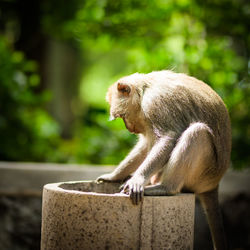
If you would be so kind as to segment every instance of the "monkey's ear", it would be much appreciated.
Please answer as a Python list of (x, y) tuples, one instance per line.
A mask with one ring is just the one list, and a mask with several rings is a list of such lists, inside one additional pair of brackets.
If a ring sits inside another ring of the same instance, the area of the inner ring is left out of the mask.
[(117, 90), (121, 93), (127, 96), (128, 96), (131, 91), (131, 87), (129, 85), (121, 83), (118, 83), (117, 86)]

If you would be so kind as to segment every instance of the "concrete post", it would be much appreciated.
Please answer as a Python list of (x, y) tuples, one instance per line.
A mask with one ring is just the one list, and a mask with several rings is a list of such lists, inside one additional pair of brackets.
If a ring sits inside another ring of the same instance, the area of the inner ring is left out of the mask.
[(193, 194), (182, 194), (174, 196), (150, 197), (145, 197), (142, 203), (137, 206), (132, 204), (128, 196), (119, 193), (119, 184), (105, 183), (98, 184), (89, 182), (71, 182), (48, 184), (44, 186), (43, 195), (42, 228), (41, 250), (51, 250), (102, 249), (157, 249), (193, 249), (194, 211), (195, 199)]

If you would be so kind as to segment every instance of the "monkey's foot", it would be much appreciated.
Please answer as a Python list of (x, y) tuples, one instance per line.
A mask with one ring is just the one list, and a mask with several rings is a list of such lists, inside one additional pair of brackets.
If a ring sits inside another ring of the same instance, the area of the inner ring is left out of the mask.
[(161, 184), (156, 184), (158, 185), (154, 185), (146, 186), (144, 190), (144, 195), (147, 196), (166, 196), (173, 195), (177, 192), (172, 192), (168, 190), (166, 186)]

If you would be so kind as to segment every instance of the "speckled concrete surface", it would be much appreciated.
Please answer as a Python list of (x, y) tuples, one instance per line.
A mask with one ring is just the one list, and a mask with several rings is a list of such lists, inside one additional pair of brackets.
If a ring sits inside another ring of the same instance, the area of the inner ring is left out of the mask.
[(42, 229), (41, 250), (110, 249), (180, 249), (193, 249), (194, 207), (194, 195), (190, 194), (181, 194), (176, 196), (160, 197), (145, 197), (142, 203), (137, 206), (133, 205), (127, 195), (116, 193), (119, 189), (119, 184), (115, 184), (107, 183), (97, 184), (93, 182), (69, 182), (65, 183), (48, 184), (44, 187), (43, 196)]

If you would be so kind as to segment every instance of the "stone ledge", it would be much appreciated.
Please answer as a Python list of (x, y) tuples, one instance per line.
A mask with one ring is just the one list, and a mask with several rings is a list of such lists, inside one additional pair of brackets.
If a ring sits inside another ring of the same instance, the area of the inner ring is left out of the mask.
[(43, 187), (45, 184), (50, 183), (68, 181), (92, 180), (96, 179), (100, 175), (109, 172), (113, 169), (111, 166), (98, 166), (88, 165), (66, 164), (38, 163), (27, 163), (5, 162), (0, 162), (0, 194), (11, 195), (30, 195), (41, 196)]
[[(100, 175), (111, 171), (115, 166), (102, 166), (81, 164), (65, 164), (43, 163), (30, 163), (8, 162), (0, 162), (0, 194), (15, 195), (37, 195), (41, 196), (43, 186), (48, 183), (71, 181), (92, 180), (96, 179)], [(241, 193), (250, 193), (250, 169), (246, 169), (241, 171), (234, 171), (230, 168), (220, 183), (220, 199), (223, 200), (228, 197)]]

